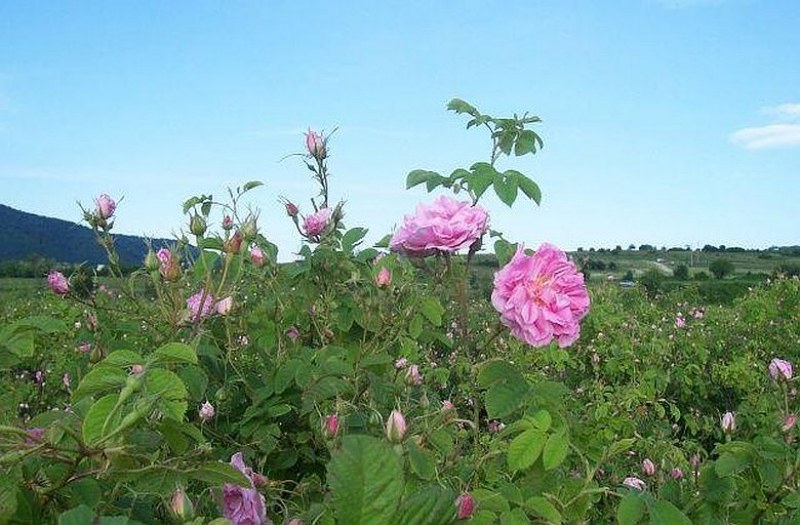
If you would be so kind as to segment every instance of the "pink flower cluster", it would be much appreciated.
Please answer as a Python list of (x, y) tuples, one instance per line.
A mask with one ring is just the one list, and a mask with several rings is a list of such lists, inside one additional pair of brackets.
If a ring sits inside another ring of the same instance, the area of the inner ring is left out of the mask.
[(543, 244), (532, 256), (526, 255), (521, 246), (507, 265), (495, 274), (494, 289), (491, 297), (492, 303), (501, 316), (501, 320), (517, 338), (535, 347), (545, 346), (555, 339), (560, 347), (568, 347), (579, 337), (580, 321), (588, 312), (590, 301), (582, 274), (578, 272), (574, 263), (569, 260), (564, 252), (549, 244)]
[(257, 476), (250, 468), (245, 465), (240, 451), (232, 456), (230, 464), (245, 475), (250, 481), (251, 487), (247, 488), (231, 484), (224, 484), (223, 489), (223, 506), (224, 516), (236, 525), (265, 525), (272, 522), (266, 518), (265, 498), (256, 489), (254, 480)]
[(217, 301), (211, 293), (205, 290), (201, 290), (188, 298), (186, 302), (189, 313), (189, 319), (193, 322), (199, 321), (215, 313), (222, 315), (227, 315), (231, 310), (233, 306), (233, 299), (229, 296)]
[(438, 251), (451, 253), (470, 246), (481, 238), (487, 229), (488, 221), (488, 214), (483, 208), (445, 196), (440, 196), (432, 204), (418, 204), (415, 214), (405, 216), (403, 225), (396, 231), (390, 243), (390, 248), (410, 256), (425, 256), (433, 254)]

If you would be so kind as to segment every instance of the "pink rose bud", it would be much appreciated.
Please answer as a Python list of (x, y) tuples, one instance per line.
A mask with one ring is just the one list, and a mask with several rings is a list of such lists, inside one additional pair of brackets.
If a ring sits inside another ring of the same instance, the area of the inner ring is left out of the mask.
[(231, 312), (233, 304), (232, 297), (228, 296), (218, 301), (216, 305), (216, 310), (218, 314), (223, 315), (227, 315)]
[(794, 414), (790, 414), (786, 416), (781, 428), (782, 432), (788, 432), (796, 425), (797, 421), (797, 416)]
[(768, 367), (769, 374), (773, 380), (779, 381), (784, 380), (788, 381), (793, 377), (793, 368), (791, 362), (777, 358), (773, 358)]
[(423, 377), (420, 373), (417, 365), (412, 365), (407, 368), (406, 374), (406, 382), (411, 385), (420, 385), (423, 381)]
[(151, 248), (146, 255), (144, 261), (144, 265), (145, 269), (149, 272), (153, 272), (159, 269), (161, 263), (155, 253)]
[(142, 373), (143, 373), (144, 369), (142, 365), (140, 364), (133, 364), (131, 367), (131, 374), (134, 375), (138, 375)]
[(696, 472), (701, 464), (701, 459), (699, 455), (700, 454), (693, 454), (690, 459), (690, 464)]
[(408, 364), (408, 362), (406, 358), (402, 357), (395, 361), (395, 367), (396, 369), (400, 369), (405, 368)]
[(299, 212), (298, 208), (295, 204), (290, 201), (286, 200), (284, 203), (286, 212), (288, 216), (293, 218), (297, 216)]
[(675, 319), (675, 327), (677, 328), (681, 328), (685, 327), (686, 323), (685, 318), (681, 315), (679, 314)]
[(234, 223), (232, 217), (226, 214), (223, 218), (222, 224), (222, 228), (227, 231), (233, 228)]
[(69, 293), (70, 289), (69, 284), (67, 279), (61, 272), (55, 271), (51, 271), (47, 277), (47, 281), (50, 288), (55, 294), (60, 295), (65, 295)]
[(405, 419), (402, 413), (398, 410), (393, 410), (388, 417), (386, 424), (386, 434), (389, 441), (397, 443), (401, 442), (406, 434), (407, 428)]
[(442, 403), (441, 411), (444, 412), (448, 412), (454, 409), (454, 407), (453, 403), (449, 400), (443, 400)]
[(237, 230), (233, 235), (224, 242), (223, 247), (223, 251), (230, 254), (237, 254), (241, 251), (241, 247), (243, 240), (242, 234)]
[(305, 135), (307, 152), (313, 157), (319, 160), (326, 158), (327, 154), (325, 140), (320, 134), (313, 130), (310, 129)]
[(203, 422), (207, 422), (211, 420), (215, 415), (215, 410), (213, 406), (210, 402), (206, 401), (200, 406), (199, 415)]
[(642, 461), (642, 472), (647, 476), (651, 476), (655, 475), (656, 468), (653, 462), (648, 458), (647, 458)]
[(102, 194), (95, 198), (96, 207), (95, 212), (95, 217), (102, 220), (108, 219), (112, 217), (116, 208), (116, 203), (113, 198), (105, 194)]
[(505, 424), (496, 420), (493, 420), (488, 423), (488, 428), (489, 432), (496, 433), (501, 431), (505, 428)]
[(192, 519), (194, 512), (193, 504), (187, 495), (183, 487), (179, 487), (173, 494), (170, 500), (169, 510), (172, 517), (181, 522), (188, 521)]
[(89, 330), (93, 332), (97, 331), (98, 327), (98, 320), (95, 314), (89, 311), (86, 316), (86, 323)]
[(455, 501), (455, 504), (457, 508), (457, 519), (467, 519), (471, 518), (475, 510), (475, 503), (473, 498), (469, 492), (465, 492), (458, 496)]
[(732, 411), (728, 411), (723, 414), (721, 421), (721, 425), (722, 429), (726, 434), (730, 434), (734, 432), (736, 428), (736, 420), (735, 415)]
[(262, 250), (257, 246), (253, 246), (250, 250), (250, 256), (251, 262), (256, 266), (261, 268), (264, 264), (265, 260), (265, 256)]
[(88, 342), (84, 342), (84, 343), (79, 344), (77, 348), (81, 353), (87, 353), (91, 352), (92, 348), (92, 344)]
[(683, 478), (683, 471), (679, 467), (675, 467), (670, 471), (670, 476), (675, 480), (679, 480)]
[(64, 373), (62, 377), (62, 384), (63, 384), (65, 388), (70, 388), (71, 382), (70, 376), (69, 373)]
[(286, 330), (286, 334), (292, 342), (294, 342), (299, 338), (300, 334), (299, 330), (293, 325)]
[(387, 286), (391, 284), (392, 278), (391, 272), (385, 267), (382, 267), (375, 279), (377, 286), (382, 288)]
[(251, 477), (253, 484), (256, 488), (260, 488), (266, 486), (268, 483), (268, 478), (260, 473), (252, 472)]
[(338, 414), (330, 414), (325, 417), (323, 424), (323, 432), (326, 437), (331, 438), (338, 436), (339, 424)]
[(639, 491), (643, 491), (646, 489), (646, 485), (644, 481), (634, 476), (632, 476), (624, 479), (622, 483), (625, 487), (635, 490)]

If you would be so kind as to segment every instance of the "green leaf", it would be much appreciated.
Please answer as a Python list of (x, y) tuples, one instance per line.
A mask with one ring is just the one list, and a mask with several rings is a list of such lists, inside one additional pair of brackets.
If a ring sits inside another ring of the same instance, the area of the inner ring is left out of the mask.
[(735, 452), (731, 453), (725, 453), (720, 456), (714, 464), (714, 468), (717, 474), (721, 477), (725, 477), (737, 474), (746, 469), (749, 463), (749, 458), (747, 454), (743, 452)]
[(541, 191), (538, 185), (528, 177), (516, 171), (517, 175), (516, 180), (519, 187), (526, 196), (540, 206), (541, 198)]
[(516, 177), (503, 175), (501, 176), (497, 175), (494, 179), (494, 183), (493, 187), (495, 192), (502, 202), (511, 207), (517, 198), (518, 184)]
[(562, 429), (549, 437), (544, 447), (542, 454), (543, 463), (545, 470), (551, 470), (559, 465), (563, 462), (567, 455), (569, 447), (569, 440), (564, 429)]
[(515, 155), (518, 156), (536, 152), (537, 142), (541, 145), (541, 140), (535, 132), (531, 130), (522, 130), (517, 138), (514, 149)]
[(73, 401), (77, 401), (83, 397), (96, 394), (97, 393), (122, 387), (126, 382), (129, 374), (117, 367), (107, 366), (98, 364), (87, 373), (79, 384), (73, 395)]
[(417, 169), (410, 172), (407, 176), (406, 189), (409, 189), (413, 187), (426, 182), (432, 177), (441, 177), (441, 175), (433, 171)]
[(516, 471), (527, 469), (535, 463), (542, 451), (546, 440), (545, 434), (536, 429), (532, 429), (526, 431), (519, 435), (510, 443), (507, 455), (507, 460), (509, 468)]
[(498, 239), (494, 244), (495, 255), (498, 261), (498, 264), (501, 268), (507, 264), (515, 254), (517, 249), (516, 244), (513, 244), (503, 239)]
[[(99, 442), (103, 436), (103, 429), (104, 425), (115, 405), (118, 398), (118, 394), (109, 394), (96, 401), (89, 409), (84, 419), (82, 427), (82, 434), (84, 442), (91, 445)], [(107, 430), (111, 430), (115, 429), (120, 419), (119, 412), (108, 422)]]
[(499, 419), (510, 415), (520, 406), (527, 391), (527, 383), (524, 382), (516, 384), (508, 383), (503, 383), (492, 386), (486, 393), (485, 399), (488, 416), (493, 419)]
[(12, 323), (12, 326), (17, 326), (21, 327), (34, 328), (41, 332), (49, 334), (63, 332), (67, 331), (67, 326), (63, 321), (49, 316), (41, 315), (31, 316)]
[(651, 525), (692, 525), (691, 520), (670, 502), (663, 500), (659, 500), (654, 503), (650, 510)]
[(448, 102), (447, 106), (447, 110), (451, 110), (457, 113), (467, 113), (471, 115), (476, 117), (479, 115), (478, 111), (475, 107), (468, 103), (462, 100), (457, 98), (453, 98)]
[(349, 230), (343, 235), (341, 242), (342, 250), (348, 253), (352, 253), (353, 249), (359, 245), (363, 240), (368, 231), (366, 228), (357, 227)]
[(21, 471), (19, 466), (10, 469), (3, 465), (3, 474), (0, 478), (0, 523), (7, 523), (8, 519), (15, 515), (17, 508), (17, 500), (19, 488), (19, 484), (21, 480)]
[(115, 350), (100, 362), (99, 365), (105, 365), (119, 368), (131, 366), (135, 364), (143, 364), (144, 360), (140, 354), (130, 350)]
[(362, 435), (352, 435), (342, 438), (342, 447), (334, 453), (327, 467), (328, 475), (328, 484), (332, 497), (332, 506), (338, 523), (353, 525), (364, 525), (380, 523), (392, 523), (396, 518), (396, 514), (403, 488), (403, 472), (399, 458), (392, 448), (386, 442), (370, 436)]
[(470, 167), (471, 174), (465, 177), (468, 189), (473, 192), (476, 198), (480, 198), (489, 186), (491, 186), (495, 178), (499, 176), (498, 173), (492, 165), (484, 162), (477, 162)]
[(243, 185), (241, 193), (244, 193), (251, 190), (264, 184), (263, 182), (253, 180), (255, 181), (250, 181), (246, 183)]
[(216, 487), (225, 484), (232, 484), (250, 488), (251, 483), (249, 479), (237, 469), (228, 463), (216, 462), (209, 462), (202, 465), (197, 469), (189, 472), (188, 476), (193, 479), (205, 482), (212, 487)]
[(169, 417), (178, 421), (182, 421), (187, 408), (186, 398), (189, 396), (185, 386), (178, 375), (168, 370), (160, 369), (152, 369), (147, 372), (145, 376), (145, 388), (148, 394), (155, 396), (157, 398), (159, 407), (164, 416)]
[(428, 321), (435, 326), (440, 326), (442, 323), (442, 315), (445, 311), (437, 298), (429, 296), (426, 296), (421, 299), (418, 305), (419, 310)]
[(515, 508), (504, 513), (500, 517), (500, 525), (530, 525), (530, 521), (527, 517), (522, 509), (518, 508)]
[(400, 517), (398, 525), (446, 525), (452, 523), (455, 516), (456, 509), (454, 505), (455, 495), (452, 490), (437, 486), (429, 486), (422, 488), (404, 500), (400, 508)]
[(412, 440), (408, 440), (407, 445), (408, 456), (411, 468), (420, 478), (427, 480), (433, 479), (436, 475), (435, 460), (434, 456), (432, 452), (421, 447)]
[(480, 509), (480, 510), (501, 513), (509, 510), (509, 505), (507, 500), (499, 493), (486, 489), (476, 489), (472, 491), (472, 495), (476, 503), (476, 507)]
[(160, 347), (154, 352), (151, 358), (151, 363), (162, 364), (174, 364), (178, 363), (185, 364), (197, 364), (197, 355), (195, 350), (187, 344), (176, 342), (171, 342)]
[(482, 364), (478, 376), (478, 384), (483, 388), (488, 388), (500, 381), (516, 381), (524, 379), (516, 367), (508, 362), (500, 359), (495, 359)]
[(94, 512), (87, 505), (81, 505), (79, 506), (64, 512), (59, 515), (58, 520), (58, 525), (93, 525), (95, 516)]
[(627, 453), (633, 446), (635, 442), (635, 438), (625, 438), (617, 441), (611, 444), (608, 449), (605, 455), (606, 459), (608, 459), (621, 453)]
[(629, 492), (621, 501), (616, 511), (617, 520), (619, 525), (636, 525), (641, 520), (645, 513), (646, 507), (645, 501), (641, 493)]
[(562, 524), (562, 516), (551, 502), (545, 498), (540, 496), (530, 498), (526, 502), (526, 506), (530, 508), (535, 514), (543, 518), (549, 522), (558, 525)]

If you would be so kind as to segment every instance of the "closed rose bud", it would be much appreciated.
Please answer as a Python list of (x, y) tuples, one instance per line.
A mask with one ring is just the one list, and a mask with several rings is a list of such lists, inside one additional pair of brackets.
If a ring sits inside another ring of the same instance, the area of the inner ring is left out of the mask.
[(683, 478), (683, 470), (678, 467), (674, 467), (671, 471), (670, 474), (673, 480), (679, 480)]
[(309, 154), (310, 155), (320, 161), (327, 156), (326, 146), (324, 138), (320, 134), (313, 130), (310, 129), (305, 135), (306, 141), (306, 147)]
[(234, 223), (232, 217), (228, 215), (225, 215), (222, 222), (222, 228), (227, 231), (233, 228)]
[(113, 198), (105, 194), (102, 194), (95, 198), (96, 207), (95, 212), (95, 217), (103, 221), (112, 217), (116, 208), (116, 203)]
[(217, 313), (221, 315), (228, 315), (231, 311), (233, 306), (233, 302), (232, 297), (228, 296), (218, 301), (215, 306)]
[(265, 256), (262, 250), (257, 246), (253, 246), (249, 251), (251, 262), (256, 266), (261, 268), (264, 264), (265, 260)]
[(382, 288), (387, 286), (391, 284), (392, 278), (391, 272), (385, 267), (382, 267), (375, 279), (377, 286)]
[(255, 239), (258, 233), (257, 220), (257, 215), (250, 214), (245, 220), (240, 229), (241, 234), (244, 240), (249, 242)]
[(797, 421), (797, 416), (794, 414), (790, 414), (786, 416), (781, 428), (783, 432), (788, 432), (796, 425)]
[(203, 422), (207, 422), (211, 420), (215, 415), (215, 408), (210, 402), (206, 401), (200, 406), (199, 415)]
[(700, 454), (693, 454), (690, 459), (690, 464), (693, 468), (696, 472), (697, 471), (701, 463), (701, 459), (699, 455)]
[(655, 474), (656, 468), (653, 462), (648, 458), (647, 458), (642, 461), (642, 472), (647, 476), (652, 476)]
[(170, 500), (169, 510), (172, 517), (178, 521), (183, 522), (191, 520), (193, 517), (194, 511), (193, 504), (185, 492), (184, 487), (179, 487), (173, 494)]
[(386, 424), (386, 434), (389, 441), (397, 443), (401, 442), (405, 436), (407, 429), (405, 418), (399, 410), (393, 410), (388, 417)]
[(296, 218), (299, 212), (298, 208), (295, 204), (290, 201), (286, 200), (284, 203), (286, 212), (289, 217)]
[(734, 432), (736, 428), (736, 420), (735, 415), (732, 411), (728, 411), (723, 414), (721, 421), (721, 425), (722, 429), (726, 434), (730, 434)]
[(473, 516), (475, 509), (475, 503), (473, 498), (469, 492), (466, 492), (456, 497), (455, 504), (457, 508), (457, 519), (468, 519)]
[(419, 371), (418, 365), (412, 365), (407, 368), (406, 374), (406, 382), (410, 385), (420, 385), (423, 381), (423, 377)]
[(140, 364), (133, 364), (131, 367), (131, 374), (134, 375), (138, 375), (142, 373), (143, 373), (144, 369), (142, 365)]
[(147, 271), (150, 272), (156, 271), (160, 268), (161, 262), (156, 255), (154, 251), (150, 249), (145, 257), (144, 262), (144, 266)]
[(229, 238), (224, 242), (223, 249), (226, 253), (233, 254), (237, 254), (241, 251), (241, 247), (243, 240), (241, 233), (237, 231)]
[(324, 435), (328, 438), (333, 438), (338, 435), (339, 427), (339, 420), (337, 414), (330, 414), (325, 417), (323, 424), (323, 431)]
[(202, 216), (198, 215), (193, 215), (190, 220), (190, 229), (191, 233), (198, 237), (204, 235), (207, 229), (207, 225), (206, 221)]

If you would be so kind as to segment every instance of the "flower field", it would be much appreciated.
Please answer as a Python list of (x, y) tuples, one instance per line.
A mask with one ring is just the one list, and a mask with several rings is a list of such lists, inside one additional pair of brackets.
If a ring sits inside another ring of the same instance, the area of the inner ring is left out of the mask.
[[(399, 220), (397, 230), (373, 247), (363, 245), (366, 229), (345, 224), (346, 204), (329, 202), (329, 135), (309, 130), (298, 158), (320, 187), (307, 210), (296, 204), (309, 196), (284, 198), (287, 225), (304, 243), (297, 261), (278, 265), (277, 248), (260, 232), (257, 212), (243, 210), (242, 199), (259, 189), (256, 181), (231, 189), (224, 202), (202, 194), (184, 202), (186, 235), (169, 246), (154, 246), (138, 271), (123, 276), (114, 249), (113, 218), (126, 212), (110, 195), (99, 195), (83, 215), (107, 253), (112, 277), (99, 280), (88, 267), (66, 274), (53, 268), (34, 292), (6, 293), (0, 308), (0, 448), (0, 524), (119, 524), (430, 524), (785, 524), (800, 523), (800, 453), (797, 446), (799, 401), (793, 367), (800, 355), (800, 280), (781, 278), (763, 282), (729, 305), (708, 304), (690, 287), (657, 294), (600, 280), (589, 287), (575, 264), (557, 246), (520, 246), (490, 227), (491, 212), (480, 200), (490, 188), (505, 205), (538, 203), (541, 195), (536, 183), (515, 169), (499, 171), (498, 164), (539, 150), (538, 117), (495, 118), (456, 98), (447, 107), (468, 119), (468, 126), (490, 132), (491, 158), (445, 175), (421, 169), (408, 173), (407, 187), (423, 184), (436, 195)], [(473, 255), (493, 251), (500, 265), (491, 283), (474, 282)]]

